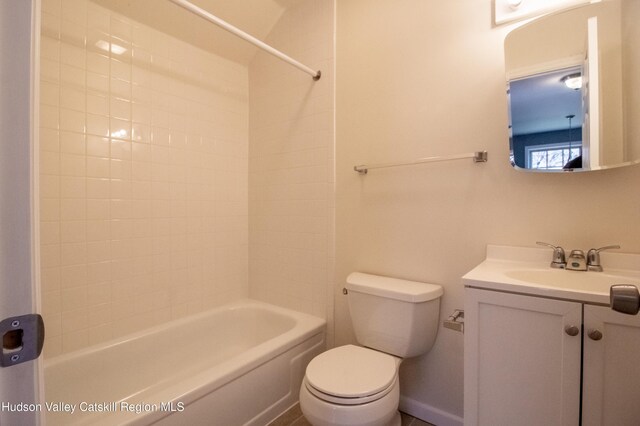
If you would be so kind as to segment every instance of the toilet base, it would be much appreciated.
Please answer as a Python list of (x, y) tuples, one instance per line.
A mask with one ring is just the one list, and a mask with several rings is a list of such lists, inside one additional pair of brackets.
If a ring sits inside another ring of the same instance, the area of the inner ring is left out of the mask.
[(300, 407), (307, 420), (314, 426), (401, 426), (401, 417), (398, 410), (399, 400), (399, 384), (397, 378), (390, 392), (378, 400), (359, 405), (342, 405), (329, 403), (318, 398), (309, 392), (304, 381), (301, 386), (300, 393)]

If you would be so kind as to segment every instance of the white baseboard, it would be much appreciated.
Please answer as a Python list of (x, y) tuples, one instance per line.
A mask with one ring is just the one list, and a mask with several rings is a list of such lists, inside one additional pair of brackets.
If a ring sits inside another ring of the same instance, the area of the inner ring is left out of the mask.
[(429, 423), (439, 426), (463, 426), (464, 422), (462, 417), (457, 416), (426, 404), (401, 395), (400, 398), (399, 409), (404, 412)]

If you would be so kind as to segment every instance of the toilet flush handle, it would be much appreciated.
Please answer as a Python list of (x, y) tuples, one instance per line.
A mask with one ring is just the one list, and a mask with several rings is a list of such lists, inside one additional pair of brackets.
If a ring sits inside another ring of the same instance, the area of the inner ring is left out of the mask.
[(443, 326), (446, 328), (451, 329), (455, 331), (464, 332), (464, 310), (460, 309), (456, 309), (448, 318), (447, 320), (443, 321)]

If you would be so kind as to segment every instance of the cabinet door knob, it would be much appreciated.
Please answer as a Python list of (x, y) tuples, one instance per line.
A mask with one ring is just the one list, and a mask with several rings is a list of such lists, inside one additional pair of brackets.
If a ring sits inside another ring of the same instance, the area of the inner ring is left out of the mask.
[(595, 329), (591, 329), (588, 333), (589, 338), (595, 341), (598, 341), (602, 339), (603, 335), (599, 330)]
[(579, 333), (579, 328), (576, 326), (573, 325), (569, 326), (569, 325), (565, 327), (565, 332), (570, 336), (577, 336)]

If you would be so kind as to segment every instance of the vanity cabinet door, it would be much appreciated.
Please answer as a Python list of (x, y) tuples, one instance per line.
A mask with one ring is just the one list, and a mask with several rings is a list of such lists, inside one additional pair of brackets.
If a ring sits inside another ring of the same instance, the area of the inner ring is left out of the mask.
[(637, 426), (640, 421), (640, 315), (627, 315), (616, 312), (607, 307), (584, 305), (584, 357), (583, 380), (583, 425), (588, 426), (594, 425)]
[(578, 425), (580, 413), (581, 333), (582, 305), (577, 303), (467, 288), (465, 292), (465, 381), (464, 416), (466, 425), (536, 425)]

